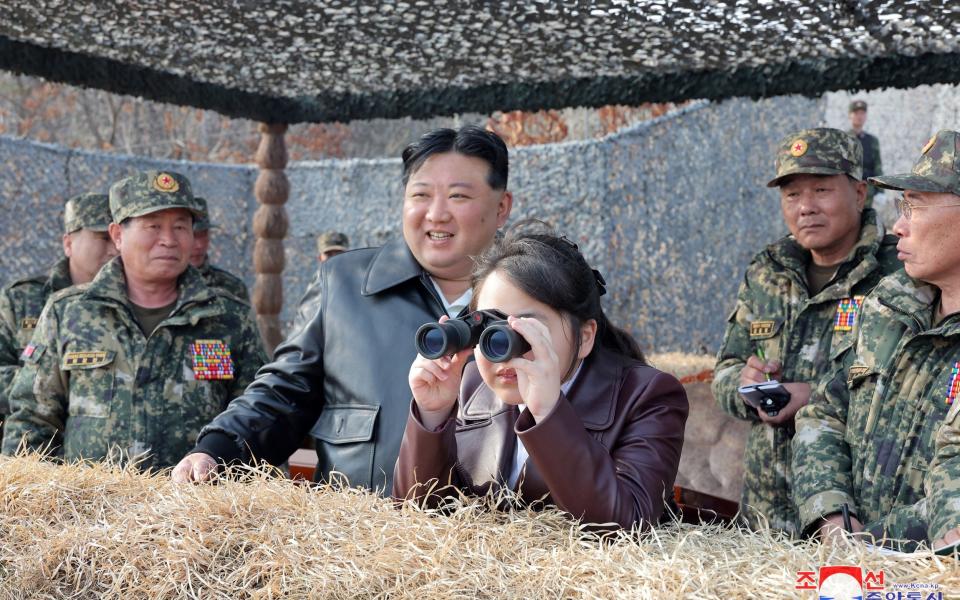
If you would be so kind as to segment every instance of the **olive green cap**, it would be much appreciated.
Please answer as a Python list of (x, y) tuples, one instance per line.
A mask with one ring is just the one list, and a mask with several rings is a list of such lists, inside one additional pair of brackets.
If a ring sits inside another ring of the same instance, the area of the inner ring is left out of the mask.
[(948, 130), (941, 130), (929, 140), (923, 148), (920, 156), (909, 173), (872, 177), (868, 181), (877, 187), (894, 190), (907, 190), (923, 192), (949, 193), (960, 195), (960, 133)]
[(144, 171), (120, 180), (111, 187), (109, 195), (110, 210), (115, 223), (120, 223), (129, 218), (137, 217), (172, 208), (183, 208), (189, 210), (196, 219), (200, 215), (195, 203), (189, 180), (181, 174), (170, 171)]
[(866, 111), (867, 109), (867, 104), (865, 101), (857, 99), (850, 102), (848, 112), (853, 112), (861, 110)]
[(320, 234), (317, 238), (317, 248), (318, 254), (322, 254), (326, 252), (338, 250), (345, 251), (349, 249), (349, 242), (348, 238), (344, 233), (333, 231), (329, 231)]
[(209, 216), (208, 205), (206, 200), (201, 197), (195, 196), (194, 199), (198, 212), (193, 221), (193, 230), (196, 232), (200, 232), (209, 230), (214, 227), (211, 223)]
[(109, 203), (109, 196), (105, 194), (87, 193), (70, 198), (66, 203), (64, 209), (64, 232), (69, 234), (84, 229), (100, 232), (107, 231), (108, 227), (111, 222), (111, 213)]
[(839, 129), (827, 128), (815, 128), (798, 131), (787, 136), (778, 144), (775, 163), (776, 177), (767, 183), (767, 187), (778, 187), (786, 176), (799, 174), (828, 175), (846, 174), (859, 181), (863, 180), (862, 167), (863, 147), (857, 138)]

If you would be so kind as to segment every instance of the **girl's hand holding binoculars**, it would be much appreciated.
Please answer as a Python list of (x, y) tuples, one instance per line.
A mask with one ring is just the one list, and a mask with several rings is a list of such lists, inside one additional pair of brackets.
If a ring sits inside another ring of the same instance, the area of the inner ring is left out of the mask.
[[(434, 360), (427, 359), (419, 354), (413, 363), (409, 373), (408, 380), (414, 399), (418, 406), (422, 423), (427, 429), (435, 429), (444, 423), (449, 416), (451, 409), (457, 400), (464, 363), (473, 349), (468, 348), (450, 357), (444, 357)], [(442, 323), (450, 319), (446, 316), (442, 316), (438, 322)]]
[(533, 318), (518, 318), (510, 315), (508, 321), (512, 328), (528, 342), (531, 348), (532, 359), (517, 357), (502, 364), (506, 367), (516, 369), (518, 391), (530, 413), (538, 423), (551, 412), (559, 400), (562, 374), (559, 358), (555, 350), (549, 329), (540, 320)]

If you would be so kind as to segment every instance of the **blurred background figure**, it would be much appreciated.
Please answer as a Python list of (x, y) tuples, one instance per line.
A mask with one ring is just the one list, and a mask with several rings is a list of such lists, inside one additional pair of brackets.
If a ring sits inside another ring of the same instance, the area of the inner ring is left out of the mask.
[(349, 241), (347, 236), (343, 233), (335, 231), (328, 231), (318, 235), (317, 240), (317, 246), (318, 260), (322, 263), (339, 254), (343, 253), (349, 249)]
[(195, 197), (197, 215), (193, 224), (194, 240), (189, 259), (190, 264), (201, 272), (205, 282), (208, 286), (222, 289), (249, 303), (249, 294), (246, 285), (240, 278), (225, 270), (210, 264), (208, 253), (210, 242), (210, 231), (214, 226), (210, 221), (207, 201), (201, 197)]
[[(855, 98), (849, 105), (849, 117), (851, 126), (848, 132), (859, 140), (863, 148), (863, 179), (882, 175), (882, 164), (878, 138), (864, 131), (864, 127), (867, 116), (867, 102)], [(874, 185), (868, 185), (866, 207), (871, 207), (878, 190)]]

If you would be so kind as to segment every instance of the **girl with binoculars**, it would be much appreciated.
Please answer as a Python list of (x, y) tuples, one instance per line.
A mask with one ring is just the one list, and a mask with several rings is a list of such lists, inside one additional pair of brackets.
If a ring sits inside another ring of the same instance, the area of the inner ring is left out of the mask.
[(599, 302), (606, 286), (598, 271), (591, 269), (574, 243), (557, 235), (517, 228), (479, 257), (473, 274), (471, 313), (455, 322), (441, 316), (440, 325), (424, 326), (416, 337), (419, 354), (408, 373), (413, 399), (394, 475), (393, 496), (436, 504), (445, 496), (513, 490), (518, 501), (535, 507), (553, 504), (583, 522), (632, 528), (655, 523), (663, 513), (665, 492), (671, 491), (678, 467), (688, 408), (685, 392), (676, 379), (647, 365), (634, 339), (609, 323)]

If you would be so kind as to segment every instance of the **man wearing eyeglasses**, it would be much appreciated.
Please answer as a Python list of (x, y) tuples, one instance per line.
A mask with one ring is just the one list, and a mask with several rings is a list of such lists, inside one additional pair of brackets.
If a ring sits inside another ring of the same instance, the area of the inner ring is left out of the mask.
[[(804, 532), (833, 536), (844, 523), (843, 512), (851, 515), (844, 527), (855, 532), (866, 531), (876, 537), (904, 541), (895, 545), (909, 550), (921, 542), (938, 545), (958, 539), (960, 520), (960, 461), (958, 455), (960, 336), (960, 133), (941, 130), (925, 145), (911, 173), (871, 178), (870, 182), (879, 187), (904, 192), (897, 202), (899, 217), (892, 230), (899, 238), (897, 249), (905, 270), (884, 278), (864, 300), (850, 343), (839, 349), (833, 374), (816, 390), (812, 402), (798, 412), (794, 445), (795, 495)], [(941, 449), (935, 453), (935, 442), (941, 429)]]
[[(791, 454), (795, 412), (806, 403), (818, 379), (830, 372), (832, 349), (848, 337), (859, 301), (886, 275), (902, 266), (896, 258), (896, 236), (887, 235), (873, 210), (864, 208), (866, 188), (862, 175), (862, 147), (855, 137), (838, 129), (821, 128), (798, 131), (785, 137), (776, 150), (776, 175), (767, 185), (779, 188), (780, 206), (790, 234), (761, 250), (747, 268), (718, 358), (712, 392), (724, 412), (752, 423), (745, 453), (745, 473), (740, 509), (750, 527), (758, 529), (766, 526), (792, 534), (797, 533), (797, 516), (791, 490), (793, 476)], [(746, 404), (737, 387), (759, 383), (772, 378), (781, 382), (790, 394), (790, 401), (774, 416)]]

